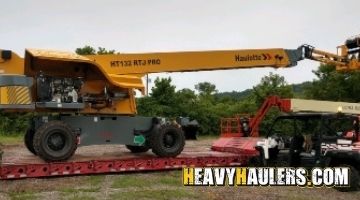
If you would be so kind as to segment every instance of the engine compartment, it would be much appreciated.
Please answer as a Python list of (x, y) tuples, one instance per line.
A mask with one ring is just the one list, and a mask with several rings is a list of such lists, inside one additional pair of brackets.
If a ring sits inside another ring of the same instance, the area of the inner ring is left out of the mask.
[(86, 107), (97, 110), (111, 107), (118, 101), (128, 98), (129, 95), (127, 90), (122, 91), (114, 87), (109, 86), (105, 81), (98, 80), (94, 83), (82, 77), (71, 77), (49, 76), (41, 72), (35, 79), (36, 83), (36, 94), (35, 96), (36, 106), (40, 108), (74, 109), (82, 109)]
[(36, 78), (37, 92), (37, 101), (41, 102), (45, 102), (68, 103), (81, 103), (82, 99), (79, 93), (81, 88), (83, 84), (83, 78), (79, 77), (80, 78), (70, 78), (52, 77), (41, 74)]

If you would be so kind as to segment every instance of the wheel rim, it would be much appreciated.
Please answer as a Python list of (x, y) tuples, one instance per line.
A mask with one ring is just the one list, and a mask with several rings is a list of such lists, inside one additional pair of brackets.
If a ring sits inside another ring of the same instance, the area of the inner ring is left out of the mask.
[(163, 140), (164, 145), (166, 148), (170, 148), (174, 146), (176, 143), (176, 134), (172, 133), (173, 132), (169, 132), (165, 134)]
[(66, 139), (63, 133), (58, 131), (53, 131), (55, 132), (50, 133), (47, 138), (46, 140), (48, 148), (53, 151), (58, 151), (64, 149), (64, 148), (66, 144)]

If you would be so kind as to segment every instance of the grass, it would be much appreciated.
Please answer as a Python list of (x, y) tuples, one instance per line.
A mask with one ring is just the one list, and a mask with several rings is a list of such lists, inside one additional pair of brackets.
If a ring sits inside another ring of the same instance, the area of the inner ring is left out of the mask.
[(199, 196), (192, 192), (188, 191), (184, 189), (164, 189), (160, 190), (139, 190), (135, 192), (134, 191), (130, 192), (118, 192), (114, 193), (110, 196), (112, 200), (113, 199), (126, 199), (124, 200), (130, 199), (128, 200), (137, 199), (167, 199), (165, 200), (172, 199), (192, 199), (199, 198)]
[(100, 190), (100, 188), (98, 187), (92, 187), (90, 188), (63, 188), (58, 191), (60, 191), (66, 193), (71, 193), (86, 192), (99, 192)]
[(155, 182), (161, 185), (174, 186), (178, 186), (178, 187), (182, 186), (182, 176), (181, 171), (169, 171), (171, 172), (167, 172), (157, 173), (157, 174), (154, 179)]
[(13, 192), (15, 193), (10, 193), (9, 195), (12, 200), (32, 200), (36, 199), (36, 195), (35, 197), (34, 193), (30, 192), (23, 192), (19, 193), (17, 192)]
[(69, 200), (96, 200), (96, 198), (94, 197), (90, 197), (92, 196), (82, 194), (74, 193), (70, 195), (66, 195), (63, 199), (66, 200), (64, 199)]
[[(220, 199), (224, 197), (231, 199), (236, 199), (242, 196), (249, 199), (253, 197), (256, 199), (266, 197), (270, 199), (281, 199), (302, 200), (311, 198), (316, 199), (336, 199), (337, 196), (343, 199), (354, 199), (358, 198), (359, 192), (355, 193), (340, 193), (332, 189), (315, 189), (309, 190), (296, 187), (285, 187), (281, 188), (277, 187), (245, 187), (241, 188), (233, 187), (183, 187), (181, 181), (181, 171), (163, 171), (165, 172), (145, 173), (130, 173), (119, 175), (104, 175), (81, 177), (72, 177), (55, 179), (51, 181), (45, 179), (41, 179), (33, 185), (28, 180), (15, 180), (9, 184), (13, 183), (17, 181), (17, 187), (4, 193), (11, 199), (22, 200), (44, 199), (49, 194), (44, 192), (54, 192), (52, 197), (57, 197), (61, 199), (84, 200), (93, 200), (98, 198), (115, 199), (182, 199)], [(0, 191), (0, 199), (4, 197)], [(103, 184), (108, 180), (110, 184)], [(107, 194), (103, 193), (107, 190)]]
[(59, 191), (62, 192), (67, 193), (71, 193), (86, 192), (84, 193), (98, 192), (100, 191), (100, 187), (103, 182), (105, 179), (105, 175), (95, 175), (91, 176), (86, 177), (86, 179), (81, 182), (83, 182), (82, 187), (74, 187), (68, 188), (70, 187), (60, 188)]
[(103, 175), (91, 175), (93, 176), (89, 176), (86, 182), (90, 184), (92, 187), (96, 187), (100, 185), (102, 184), (100, 183), (103, 183), (105, 179), (105, 176)]
[(182, 186), (181, 173), (180, 171), (172, 171), (170, 172), (165, 172), (149, 173), (144, 176), (142, 176), (138, 174), (131, 174), (121, 175), (116, 178), (113, 182), (111, 186), (113, 188), (124, 188), (135, 187), (142, 188), (154, 186), (178, 186), (178, 187)]
[(24, 136), (19, 134), (17, 135), (6, 135), (0, 134), (0, 144), (6, 145), (10, 145), (21, 144), (23, 142), (23, 138)]
[[(40, 179), (36, 180), (37, 183), (27, 180), (19, 180), (9, 183), (12, 189), (3, 191), (5, 194), (9, 195), (10, 199), (20, 200), (31, 199), (29, 200), (37, 199), (41, 199), (45, 198), (40, 194), (44, 192), (52, 191), (58, 194), (60, 198), (65, 199), (93, 200), (93, 197), (100, 193), (101, 185), (105, 179), (105, 175), (101, 175), (99, 176), (71, 177), (54, 179), (46, 179), (42, 180)], [(1, 192), (1, 186), (0, 189), (0, 199), (2, 199)], [(38, 184), (41, 183), (41, 185)]]
[[(110, 177), (109, 180), (105, 180), (106, 175), (98, 175), (83, 177), (79, 177), (79, 181), (74, 178), (64, 178), (60, 181), (70, 182), (77, 181), (77, 185), (69, 184), (59, 184), (58, 187), (53, 187), (52, 183), (50, 182), (45, 190), (33, 187), (29, 183), (25, 191), (24, 187), (20, 192), (14, 191), (7, 193), (11, 199), (17, 199), (21, 200), (42, 198), (41, 193), (47, 191), (53, 191), (58, 193), (62, 199), (86, 200), (90, 200), (94, 199), (98, 196), (105, 181), (110, 181), (111, 188), (114, 188), (112, 199), (171, 199), (173, 198), (178, 199), (185, 198), (190, 199), (197, 196), (190, 189), (182, 187), (181, 175), (181, 171), (164, 171), (166, 172), (161, 172), (138, 174), (138, 173), (119, 175)], [(18, 184), (25, 185), (20, 183)]]
[(122, 188), (135, 187), (142, 188), (151, 186), (154, 182), (153, 180), (148, 178), (142, 177), (138, 175), (126, 174), (128, 175), (121, 175), (113, 181), (112, 185), (110, 186), (113, 188)]

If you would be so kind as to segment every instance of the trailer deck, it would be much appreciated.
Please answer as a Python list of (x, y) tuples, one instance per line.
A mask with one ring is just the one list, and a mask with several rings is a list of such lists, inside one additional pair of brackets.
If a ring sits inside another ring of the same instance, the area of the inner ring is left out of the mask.
[(136, 154), (132, 153), (122, 145), (102, 145), (79, 147), (74, 156), (69, 160), (65, 162), (48, 163), (33, 155), (22, 145), (12, 146), (5, 146), (2, 161), (0, 168), (0, 180), (43, 177), (82, 175), (112, 173), (117, 173), (133, 171), (150, 171), (161, 170), (180, 169), (186, 166), (195, 166), (199, 167), (212, 166), (239, 166), (246, 165), (249, 158), (258, 153), (245, 141), (243, 147), (248, 149), (242, 153), (235, 153), (212, 151), (211, 148), (212, 140), (203, 140), (201, 141), (188, 141), (183, 152), (178, 156), (174, 158), (162, 158), (158, 157), (151, 152), (141, 153)]

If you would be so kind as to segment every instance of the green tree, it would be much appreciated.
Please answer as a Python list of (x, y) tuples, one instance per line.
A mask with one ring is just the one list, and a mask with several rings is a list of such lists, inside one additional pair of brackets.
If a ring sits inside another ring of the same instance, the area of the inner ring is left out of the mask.
[(0, 115), (0, 134), (5, 135), (12, 135), (23, 134), (25, 133), (27, 128), (28, 128), (29, 122), (32, 116), (31, 114), (15, 113), (5, 113), (1, 112)]
[(175, 86), (171, 84), (172, 80), (171, 77), (167, 77), (169, 78), (161, 78), (163, 79), (158, 78), (154, 81), (155, 87), (154, 86), (151, 90), (150, 96), (156, 99), (157, 102), (162, 105), (167, 105), (169, 106), (174, 105), (175, 101)]
[(142, 115), (149, 116), (175, 117), (175, 116), (179, 115), (179, 106), (175, 90), (175, 86), (171, 84), (171, 77), (167, 78), (156, 78), (155, 82), (155, 86), (152, 88), (150, 93), (148, 97), (143, 97), (138, 99), (138, 113)]
[(98, 55), (111, 54), (115, 54), (115, 50), (106, 50), (105, 48), (99, 47), (98, 48), (97, 53)]
[(252, 95), (257, 105), (260, 106), (268, 96), (275, 95), (279, 96), (282, 98), (289, 98), (293, 97), (293, 90), (291, 85), (290, 85), (286, 82), (284, 77), (277, 74), (274, 74), (270, 72), (269, 75), (265, 76), (261, 79), (260, 83), (253, 87), (253, 91)]
[(161, 106), (159, 106), (155, 99), (149, 96), (144, 96), (146, 97), (141, 97), (136, 99), (137, 110), (139, 115), (144, 116), (152, 117), (155, 116), (162, 116), (162, 111)]
[[(174, 90), (177, 88), (170, 82), (172, 82), (171, 78), (158, 78), (155, 80), (155, 84), (150, 93), (148, 97), (142, 97), (137, 99), (138, 107), (137, 105), (139, 115), (152, 116), (160, 116), (172, 118), (181, 116), (185, 117), (189, 117), (192, 119), (196, 119), (200, 124), (202, 133), (218, 133), (219, 122), (220, 114), (217, 112), (224, 110), (223, 108), (217, 108), (213, 101), (211, 101), (207, 98), (200, 98), (200, 94), (196, 95), (194, 91), (189, 89), (183, 89), (178, 91)], [(206, 96), (212, 97), (213, 92), (207, 92)], [(204, 95), (206, 93), (201, 93)], [(213, 88), (215, 89), (215, 85)]]
[(186, 88), (176, 92), (176, 100), (177, 108), (179, 116), (189, 117), (194, 119), (198, 113), (196, 112), (197, 108), (198, 100), (196, 95), (194, 91), (190, 89)]
[(88, 45), (85, 46), (81, 48), (76, 48), (75, 52), (80, 55), (94, 55), (96, 54), (96, 50), (92, 47)]
[(195, 85), (195, 89), (198, 90), (199, 94), (202, 95), (212, 95), (216, 93), (217, 93), (216, 86), (213, 84), (209, 82), (202, 82)]
[[(180, 116), (193, 118), (199, 122), (201, 130), (201, 134), (216, 134), (220, 133), (219, 127), (221, 118), (226, 117), (231, 117), (237, 114), (247, 113), (250, 114), (254, 114), (260, 106), (256, 104), (257, 100), (261, 105), (264, 99), (269, 95), (278, 95), (282, 97), (292, 97), (292, 87), (287, 85), (284, 78), (275, 74), (270, 74), (270, 75), (263, 77), (262, 80), (249, 95), (244, 96), (241, 100), (227, 96), (217, 95), (216, 86), (208, 82), (198, 83), (195, 87), (199, 93), (197, 94), (192, 90), (188, 89), (184, 89), (177, 91), (175, 86), (171, 82), (171, 78), (155, 79), (155, 86), (152, 88), (149, 96), (140, 98), (137, 99), (139, 115), (153, 116), (176, 117)], [(265, 119), (265, 130), (277, 113), (269, 115), (268, 119)], [(257, 99), (260, 95), (263, 99)]]
[[(251, 96), (255, 104), (257, 109), (255, 110), (257, 111), (266, 99), (269, 96), (276, 95), (282, 98), (292, 98), (293, 96), (293, 89), (291, 85), (287, 84), (284, 77), (277, 74), (269, 73), (269, 75), (263, 77), (258, 85), (254, 86), (253, 88), (253, 92)], [(260, 125), (259, 130), (260, 134), (264, 134), (269, 129), (272, 124), (274, 119), (280, 114), (280, 111), (276, 108), (271, 108), (268, 112), (263, 120)]]
[(317, 76), (317, 80), (313, 80), (313, 82), (306, 87), (304, 92), (306, 97), (311, 99), (326, 100), (337, 101), (356, 102), (360, 102), (360, 72), (356, 71), (348, 72), (340, 72), (336, 71), (336, 67), (333, 65), (327, 65), (323, 64), (313, 73)]
[(97, 55), (110, 54), (115, 54), (115, 50), (106, 50), (106, 49), (102, 47), (98, 47), (98, 50), (97, 50), (94, 48), (88, 45), (84, 45), (86, 46), (80, 48), (76, 48), (75, 52), (80, 55), (94, 55), (99, 54)]
[(213, 84), (209, 82), (201, 82), (195, 85), (195, 89), (197, 90), (199, 94), (199, 98), (201, 102), (214, 105), (213, 104), (215, 103), (215, 95), (217, 92), (216, 86)]

